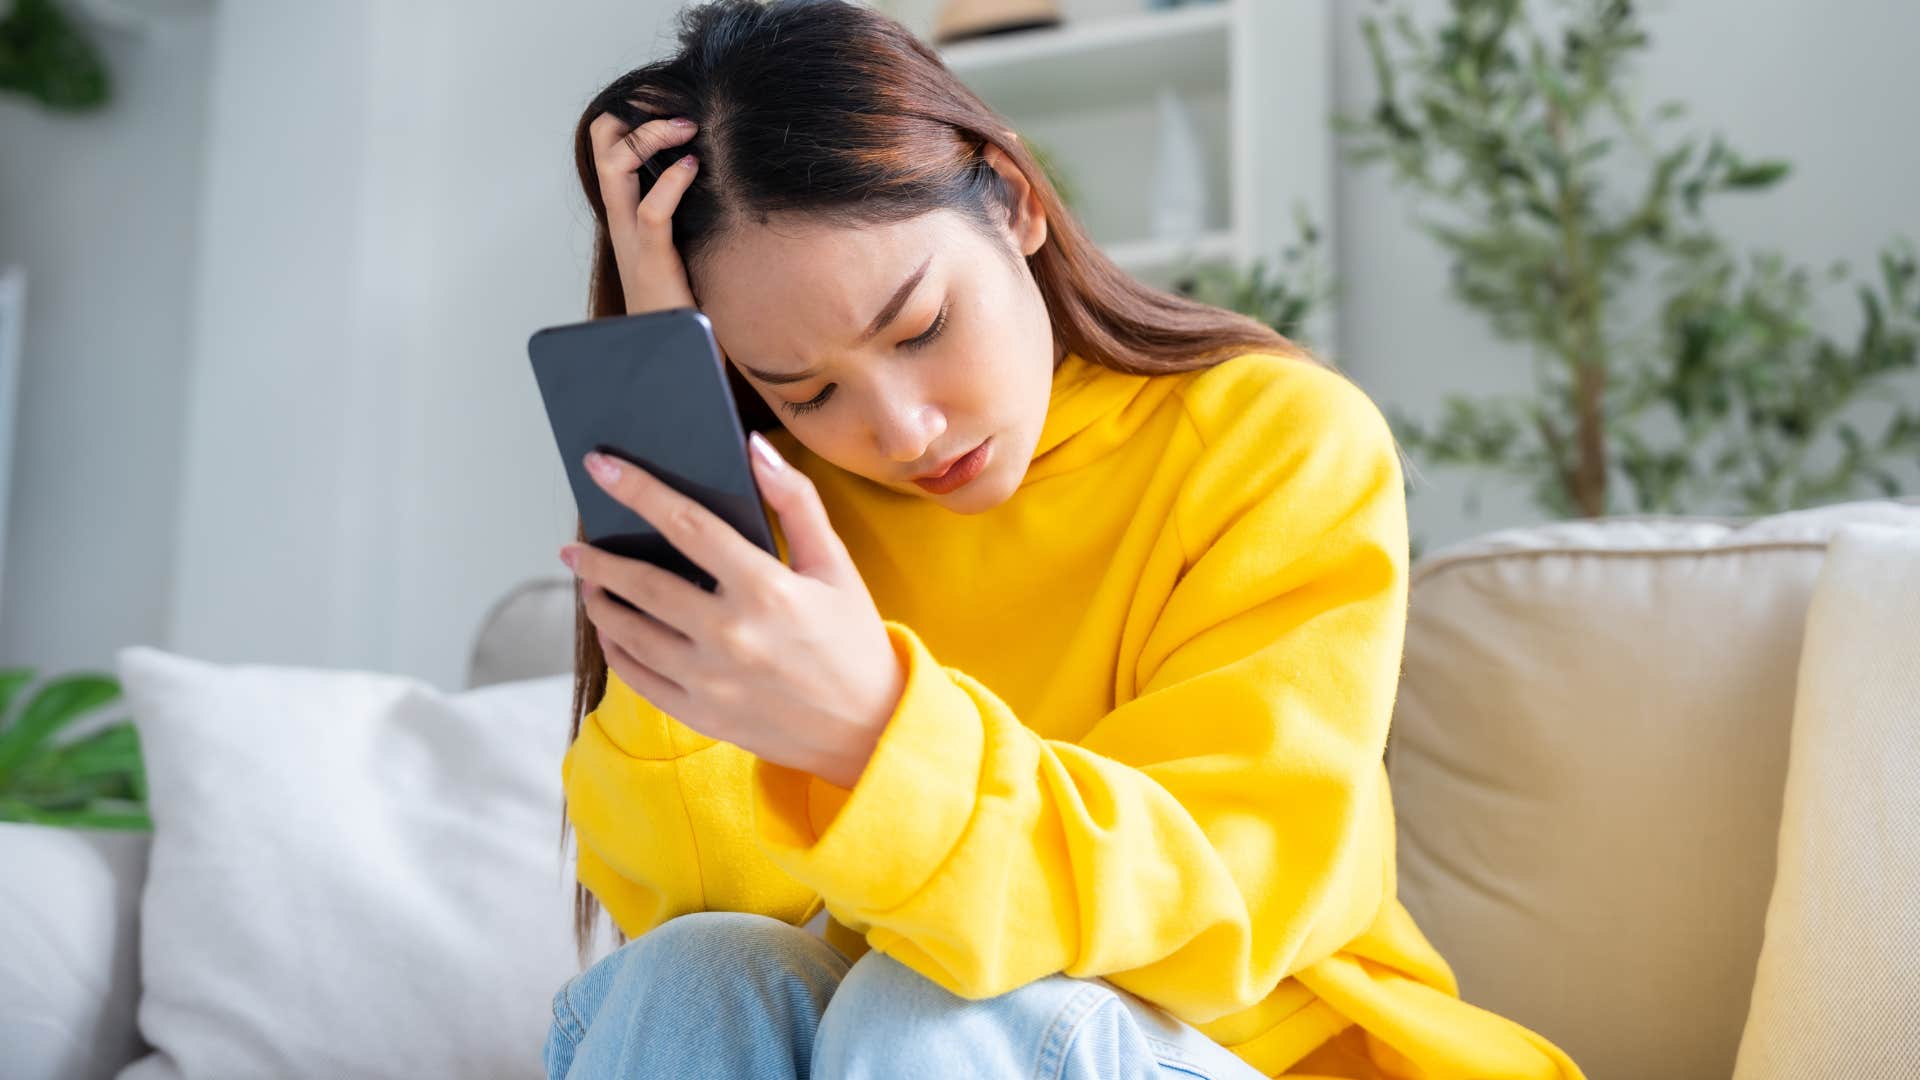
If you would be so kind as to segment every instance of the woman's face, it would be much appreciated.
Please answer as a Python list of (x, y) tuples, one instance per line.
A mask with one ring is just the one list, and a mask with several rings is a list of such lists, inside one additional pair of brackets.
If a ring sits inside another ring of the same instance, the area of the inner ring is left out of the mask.
[[(1057, 355), (1050, 319), (1031, 273), (953, 211), (937, 211), (909, 221), (861, 230), (785, 222), (740, 227), (703, 259), (695, 286), (721, 349), (800, 443), (827, 461), (900, 493), (928, 498), (957, 513), (979, 513), (1001, 503), (1019, 487), (1045, 421)], [(1021, 195), (1015, 220), (1002, 228), (1001, 243), (1024, 256), (1036, 251), (1046, 236), (1045, 217), (1024, 178), (995, 146), (987, 156)], [(985, 442), (986, 465), (973, 479), (944, 494), (922, 488), (913, 478), (938, 469)]]

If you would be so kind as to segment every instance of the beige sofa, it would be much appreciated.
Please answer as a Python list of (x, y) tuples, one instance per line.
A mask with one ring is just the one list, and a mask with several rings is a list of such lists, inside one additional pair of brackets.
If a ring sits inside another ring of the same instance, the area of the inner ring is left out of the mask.
[[(1454, 968), (1465, 998), (1528, 1024), (1558, 1042), (1592, 1077), (1644, 1080), (1730, 1077), (1746, 1017), (1773, 875), (1803, 619), (1828, 540), (1841, 525), (1863, 521), (1920, 528), (1920, 496), (1850, 503), (1759, 519), (1646, 517), (1563, 523), (1493, 532), (1424, 556), (1412, 569), (1406, 657), (1387, 758), (1397, 808), (1399, 895)], [(470, 678), (476, 684), (570, 669), (571, 580), (556, 576), (523, 583), (497, 603), (476, 642)]]
[(1453, 964), (1465, 998), (1525, 1022), (1552, 1038), (1596, 1078), (1729, 1077), (1746, 1020), (1772, 887), (1804, 619), (1828, 541), (1843, 523), (1868, 522), (1920, 528), (1920, 498), (1846, 504), (1749, 522), (1703, 519), (1616, 519), (1497, 532), (1421, 560), (1412, 573), (1407, 651), (1387, 757), (1398, 819), (1400, 892), (1411, 913)]
[[(1563, 1046), (1594, 1078), (1692, 1080), (1733, 1075), (1767, 924), (1804, 622), (1829, 543), (1844, 525), (1868, 522), (1920, 530), (1920, 497), (1852, 503), (1763, 519), (1645, 518), (1566, 523), (1491, 533), (1427, 555), (1413, 566), (1404, 674), (1386, 754), (1398, 818), (1398, 893), (1455, 970), (1464, 997), (1531, 1026)], [(70, 1016), (31, 1018), (88, 1034), (95, 1058), (84, 1072), (59, 1065), (7, 1076), (104, 1076), (145, 1049), (132, 1026), (140, 976), (133, 947), (147, 862), (144, 836), (39, 832), (13, 825), (0, 838), (87, 848), (50, 853), (68, 868), (63, 904), (98, 913), (84, 951), (47, 959), (48, 977), (3, 969), (37, 962), (21, 952), (0, 961), (0, 1045), (5, 1043), (11, 993), (57, 997)], [(569, 672), (574, 599), (571, 578), (554, 574), (519, 584), (493, 605), (475, 634), (468, 681), (474, 687)], [(518, 1059), (501, 1075), (525, 1075)]]

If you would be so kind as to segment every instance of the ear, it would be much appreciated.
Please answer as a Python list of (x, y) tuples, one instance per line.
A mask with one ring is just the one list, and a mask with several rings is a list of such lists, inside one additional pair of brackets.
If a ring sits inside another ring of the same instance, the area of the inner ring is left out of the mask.
[(999, 174), (1013, 196), (1014, 210), (1008, 225), (1017, 248), (1023, 256), (1030, 256), (1041, 247), (1047, 236), (1047, 223), (1043, 206), (1035, 188), (1007, 153), (997, 145), (990, 142), (984, 146), (983, 154), (988, 162)]

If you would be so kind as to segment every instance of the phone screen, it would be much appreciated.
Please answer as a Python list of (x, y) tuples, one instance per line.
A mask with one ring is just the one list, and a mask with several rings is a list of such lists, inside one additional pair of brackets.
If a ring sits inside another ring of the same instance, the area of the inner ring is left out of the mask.
[(716, 514), (769, 554), (781, 557), (747, 456), (746, 439), (709, 319), (689, 307), (548, 327), (535, 332), (527, 341), (530, 359), (588, 542), (612, 553), (655, 563), (712, 592), (718, 582), (670, 544), (649, 522), (607, 494), (584, 468), (584, 454), (594, 449), (636, 464)]

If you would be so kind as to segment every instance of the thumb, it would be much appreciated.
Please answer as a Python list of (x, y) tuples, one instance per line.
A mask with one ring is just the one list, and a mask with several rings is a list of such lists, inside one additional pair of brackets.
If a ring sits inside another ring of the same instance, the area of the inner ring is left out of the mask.
[(785, 460), (767, 439), (756, 431), (748, 436), (756, 477), (765, 501), (777, 514), (779, 530), (785, 537), (789, 565), (796, 572), (838, 583), (841, 571), (850, 558), (834, 530), (811, 480)]

